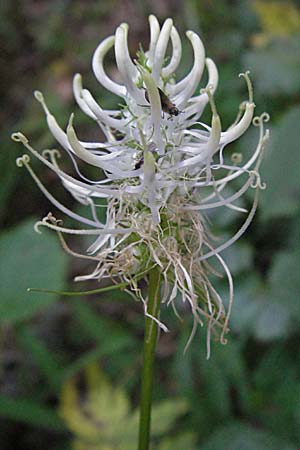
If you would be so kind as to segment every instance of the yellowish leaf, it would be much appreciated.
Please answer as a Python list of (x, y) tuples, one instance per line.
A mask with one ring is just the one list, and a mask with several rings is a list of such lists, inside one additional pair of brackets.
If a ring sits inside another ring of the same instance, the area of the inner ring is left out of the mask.
[(278, 36), (287, 36), (295, 34), (300, 34), (300, 8), (288, 0), (269, 1), (263, 0), (257, 0), (253, 2), (255, 11), (259, 17), (263, 30), (263, 34), (269, 37)]

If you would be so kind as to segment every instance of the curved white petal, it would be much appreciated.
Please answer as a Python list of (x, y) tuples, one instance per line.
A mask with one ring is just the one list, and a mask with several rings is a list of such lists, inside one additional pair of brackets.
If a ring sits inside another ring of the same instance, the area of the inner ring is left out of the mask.
[(104, 70), (103, 63), (103, 59), (106, 54), (113, 46), (115, 42), (115, 36), (110, 36), (100, 43), (96, 49), (93, 56), (92, 63), (93, 70), (95, 75), (98, 80), (106, 89), (119, 96), (124, 97), (126, 96), (126, 90), (125, 86), (120, 85), (109, 78)]
[(154, 79), (149, 73), (149, 72), (142, 68), (140, 68), (141, 73), (145, 84), (147, 89), (148, 94), (151, 107), (151, 116), (154, 132), (154, 136), (153, 136), (155, 144), (157, 145), (159, 154), (164, 154), (164, 145), (162, 137), (161, 128), (161, 113), (162, 115), (161, 106), (161, 101), (159, 93)]
[(168, 65), (161, 70), (161, 74), (163, 78), (166, 78), (170, 76), (175, 72), (179, 65), (181, 58), (182, 51), (181, 40), (179, 35), (175, 27), (173, 26), (172, 25), (171, 31), (172, 53), (171, 59)]
[(228, 130), (222, 133), (221, 140), (221, 145), (226, 145), (231, 142), (232, 142), (237, 139), (247, 130), (250, 125), (252, 121), (254, 112), (255, 105), (256, 104), (247, 102), (245, 112), (243, 116), (239, 122)]
[(116, 129), (120, 130), (124, 128), (128, 122), (126, 119), (116, 119), (111, 117), (105, 112), (102, 109), (95, 100), (92, 95), (87, 89), (83, 89), (82, 92), (82, 97), (84, 101), (88, 107), (93, 113), (96, 119), (101, 121), (107, 125)]
[(183, 108), (188, 100), (195, 91), (199, 84), (201, 79), (205, 64), (205, 50), (202, 42), (198, 35), (192, 31), (188, 31), (186, 34), (192, 45), (194, 53), (194, 64), (192, 70), (186, 78), (188, 78), (185, 83), (182, 84), (182, 88), (174, 98), (174, 102), (175, 102), (179, 109)]
[(221, 124), (219, 116), (214, 114), (212, 118), (212, 128), (210, 136), (206, 145), (201, 146), (198, 155), (186, 159), (176, 165), (173, 169), (180, 169), (185, 168), (190, 166), (194, 167), (199, 164), (208, 164), (210, 163), (215, 152), (218, 150), (220, 142), (221, 132)]
[[(207, 93), (203, 92), (203, 93), (195, 97), (191, 97), (189, 101), (190, 105), (184, 108), (184, 117), (179, 119), (180, 123), (195, 114), (192, 121), (198, 120), (202, 113), (209, 100)], [(219, 77), (217, 68), (213, 60), (209, 58), (206, 58), (206, 65), (208, 72), (208, 81), (206, 86), (206, 90), (209, 86), (212, 94), (214, 94), (216, 90), (218, 85), (218, 81)]]
[(195, 33), (189, 30), (186, 34), (192, 44), (194, 53), (194, 63), (193, 67), (189, 73), (181, 80), (174, 85), (170, 85), (170, 92), (173, 97), (183, 91), (194, 78), (198, 69), (200, 73), (201, 71), (200, 79), (202, 74), (205, 62), (205, 50), (201, 40), (199, 36)]
[(117, 179), (139, 176), (142, 172), (141, 168), (134, 170), (128, 170), (118, 167), (119, 165), (116, 158), (114, 154), (115, 162), (111, 161), (107, 162), (107, 158), (97, 155), (95, 155), (84, 148), (80, 143), (77, 137), (74, 129), (72, 123), (73, 117), (72, 114), (67, 128), (67, 135), (70, 146), (75, 154), (81, 159), (89, 164), (103, 169), (110, 172)]
[(136, 67), (133, 63), (130, 57), (128, 49), (127, 37), (128, 33), (128, 24), (122, 24), (116, 29), (115, 40), (115, 53), (117, 66), (122, 78), (122, 80), (128, 92), (134, 99), (136, 103), (145, 103), (144, 95), (142, 91), (136, 87), (135, 82), (138, 77), (138, 71)]
[(156, 46), (160, 31), (160, 27), (159, 23), (157, 19), (154, 15), (150, 15), (149, 17), (150, 33), (150, 42), (148, 54), (148, 65), (153, 68), (153, 64)]
[(156, 45), (154, 58), (152, 71), (152, 75), (156, 83), (160, 82), (159, 81), (161, 71), (164, 61), (166, 51), (168, 44), (173, 23), (172, 19), (166, 19), (163, 25)]
[(97, 118), (95, 115), (87, 105), (85, 101), (82, 98), (82, 89), (83, 91), (82, 82), (82, 76), (78, 73), (74, 75), (73, 82), (73, 88), (74, 96), (78, 105), (85, 114), (96, 120)]

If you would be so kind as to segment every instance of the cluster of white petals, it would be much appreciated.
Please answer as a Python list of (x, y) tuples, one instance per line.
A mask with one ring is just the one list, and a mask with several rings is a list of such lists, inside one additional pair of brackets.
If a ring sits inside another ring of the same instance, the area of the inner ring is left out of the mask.
[[(73, 126), (74, 116), (70, 117), (66, 130), (60, 127), (40, 92), (35, 92), (35, 97), (42, 105), (50, 131), (74, 165), (74, 174), (65, 173), (59, 166), (57, 149), (40, 153), (33, 149), (23, 134), (14, 132), (13, 138), (23, 143), (27, 149), (57, 175), (63, 185), (77, 201), (90, 207), (91, 215), (87, 218), (69, 209), (50, 194), (30, 166), (28, 154), (18, 159), (18, 165), (25, 165), (40, 188), (57, 209), (84, 225), (86, 229), (64, 228), (51, 214), (39, 223), (57, 231), (66, 250), (75, 255), (86, 258), (95, 264), (91, 273), (75, 278), (81, 280), (110, 278), (116, 280), (121, 277), (129, 283), (132, 292), (141, 298), (147, 315), (147, 302), (137, 285), (139, 278), (155, 265), (160, 267), (163, 282), (162, 287), (163, 302), (173, 305), (175, 312), (178, 298), (189, 304), (193, 313), (195, 326), (206, 322), (209, 330), (220, 326), (222, 342), (228, 329), (228, 320), (232, 301), (233, 287), (230, 272), (220, 253), (242, 235), (252, 220), (257, 206), (258, 192), (262, 186), (258, 171), (268, 134), (263, 123), (269, 119), (266, 114), (253, 119), (254, 107), (252, 88), (248, 73), (242, 74), (248, 90), (248, 99), (241, 104), (235, 122), (223, 132), (213, 95), (218, 86), (218, 72), (215, 63), (205, 56), (205, 49), (199, 36), (191, 31), (185, 33), (193, 49), (194, 59), (191, 71), (178, 82), (175, 73), (181, 61), (181, 40), (172, 20), (168, 18), (161, 27), (153, 14), (149, 18), (150, 28), (150, 45), (147, 51), (139, 50), (136, 59), (131, 59), (128, 48), (128, 25), (122, 23), (113, 35), (101, 42), (94, 53), (92, 64), (94, 73), (100, 84), (123, 100), (124, 106), (119, 110), (105, 110), (96, 101), (91, 92), (83, 87), (81, 76), (76, 73), (73, 84), (74, 95), (80, 109), (99, 126), (105, 137), (104, 142), (84, 142), (78, 137)], [(205, 218), (208, 210), (226, 207), (245, 215), (244, 223), (229, 240), (213, 247)], [(259, 128), (257, 144), (248, 160), (244, 161), (241, 155), (227, 153), (226, 146), (242, 136), (252, 122)], [(211, 269), (206, 260), (215, 257), (227, 276), (229, 285), (229, 300), (227, 310), (209, 279)], [(68, 248), (62, 233), (95, 235), (95, 240), (84, 255), (77, 255)], [(104, 58), (113, 47), (120, 83), (113, 81), (104, 69)], [(248, 211), (235, 203), (250, 187), (255, 189), (253, 207)], [(82, 174), (79, 165), (80, 161), (99, 168), (99, 181), (90, 180)], [(201, 123), (200, 118), (206, 105), (211, 109), (211, 124)], [(103, 224), (96, 213), (102, 206), (106, 198), (106, 220)], [(208, 75), (207, 84), (200, 89), (202, 74), (206, 68)], [(165, 57), (170, 40), (172, 49), (170, 58)], [(165, 325), (159, 321), (160, 326), (165, 329)], [(231, 183), (239, 178), (243, 181)]]

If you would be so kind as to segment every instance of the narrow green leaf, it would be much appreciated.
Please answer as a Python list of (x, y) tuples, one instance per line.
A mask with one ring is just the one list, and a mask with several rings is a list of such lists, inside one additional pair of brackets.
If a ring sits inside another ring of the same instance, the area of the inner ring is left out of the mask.
[(33, 358), (39, 369), (46, 379), (51, 387), (56, 391), (60, 388), (61, 370), (59, 363), (54, 353), (48, 350), (46, 346), (35, 336), (24, 328), (16, 330), (17, 338), (20, 344)]
[[(84, 331), (93, 339), (101, 343), (104, 348), (112, 350), (121, 346), (125, 347), (133, 343), (133, 339), (128, 333), (120, 324), (106, 318), (104, 318), (96, 314), (93, 305), (89, 304), (86, 302), (78, 300), (74, 302), (72, 310), (76, 320)], [(108, 335), (110, 339), (106, 339)]]
[(12, 420), (25, 423), (33, 426), (46, 428), (57, 431), (64, 431), (65, 429), (62, 421), (54, 411), (25, 398), (14, 398), (0, 394), (0, 416)]
[(124, 282), (116, 285), (112, 285), (96, 289), (85, 291), (63, 291), (46, 289), (40, 288), (42, 289), (36, 288), (29, 288), (28, 287), (27, 292), (32, 293), (30, 292), (42, 293), (53, 294), (63, 296), (82, 296), (98, 294), (103, 292), (107, 292), (115, 290), (121, 289), (129, 285), (129, 282)]
[[(110, 354), (112, 350), (108, 345), (103, 347), (98, 347), (84, 354), (76, 360), (71, 364), (65, 368), (62, 374), (62, 379), (65, 380), (75, 375), (80, 371), (96, 361)], [(114, 344), (113, 350), (117, 352), (124, 350), (124, 345), (120, 342), (119, 348)], [(125, 345), (126, 347), (126, 342)]]
[[(103, 292), (107, 292), (116, 290), (120, 290), (128, 286), (130, 284), (129, 280), (121, 283), (111, 285), (91, 290), (83, 291), (67, 291), (53, 290), (41, 288), (27, 288), (27, 292), (32, 292), (43, 293), (54, 294), (62, 296), (81, 296), (98, 294)], [(147, 275), (150, 269), (148, 269), (133, 277), (133, 281), (138, 281)]]

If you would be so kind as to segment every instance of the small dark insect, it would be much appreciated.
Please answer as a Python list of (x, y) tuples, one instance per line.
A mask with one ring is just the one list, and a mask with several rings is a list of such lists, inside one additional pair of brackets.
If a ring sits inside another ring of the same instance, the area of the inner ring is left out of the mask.
[[(160, 97), (162, 110), (167, 113), (171, 116), (178, 116), (181, 112), (176, 106), (160, 88), (158, 86), (158, 89)], [(150, 104), (148, 92), (146, 89), (145, 94), (145, 98)]]
[(142, 157), (141, 156), (140, 160), (138, 160), (135, 164), (134, 168), (135, 170), (140, 169), (144, 162), (144, 158)]

